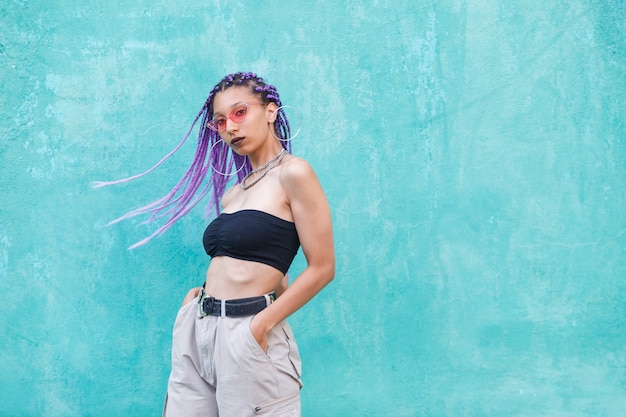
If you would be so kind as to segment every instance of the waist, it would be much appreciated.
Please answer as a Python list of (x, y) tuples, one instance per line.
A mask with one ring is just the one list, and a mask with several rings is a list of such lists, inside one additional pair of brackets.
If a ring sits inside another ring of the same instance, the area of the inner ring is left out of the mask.
[(243, 298), (226, 300), (216, 299), (205, 292), (203, 287), (198, 295), (199, 315), (201, 318), (208, 315), (226, 317), (237, 317), (254, 315), (260, 312), (272, 303), (276, 298), (276, 293), (272, 292), (261, 296)]
[(205, 291), (216, 298), (228, 300), (256, 296), (274, 291), (280, 283), (284, 276), (281, 272), (274, 268), (267, 265), (249, 261), (245, 261), (227, 257), (217, 257), (212, 259), (205, 275)]

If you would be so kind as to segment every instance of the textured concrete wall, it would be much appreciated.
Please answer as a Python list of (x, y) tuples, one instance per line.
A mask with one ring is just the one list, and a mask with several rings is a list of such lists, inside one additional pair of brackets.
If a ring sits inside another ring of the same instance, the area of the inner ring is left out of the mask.
[[(0, 11), (0, 416), (154, 416), (160, 413), (169, 367), (170, 329), (186, 288), (201, 283), (208, 261), (200, 245), (205, 223), (201, 207), (150, 245), (130, 252), (125, 249), (154, 229), (132, 221), (105, 228), (107, 221), (166, 192), (185, 171), (195, 140), (153, 175), (129, 185), (93, 190), (90, 181), (122, 178), (148, 168), (178, 143), (215, 81), (235, 70), (255, 70), (279, 87), (283, 101), (300, 109), (303, 129), (293, 149), (315, 166), (333, 207), (338, 265), (336, 282), (291, 319), (305, 363), (304, 416), (626, 416), (626, 235), (626, 148), (625, 144), (626, 52), (625, 6), (623, 1), (426, 1), (300, 1), (114, 2), (5, 0)], [(291, 272), (295, 275), (305, 265), (300, 254)]]

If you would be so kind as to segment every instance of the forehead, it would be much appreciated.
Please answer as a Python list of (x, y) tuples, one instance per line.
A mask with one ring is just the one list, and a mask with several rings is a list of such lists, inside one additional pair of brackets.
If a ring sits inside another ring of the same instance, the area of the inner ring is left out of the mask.
[(256, 101), (256, 96), (250, 92), (248, 88), (244, 87), (231, 87), (224, 91), (217, 93), (214, 98), (213, 107), (214, 114), (224, 114), (229, 112), (232, 108), (234, 106), (241, 103)]

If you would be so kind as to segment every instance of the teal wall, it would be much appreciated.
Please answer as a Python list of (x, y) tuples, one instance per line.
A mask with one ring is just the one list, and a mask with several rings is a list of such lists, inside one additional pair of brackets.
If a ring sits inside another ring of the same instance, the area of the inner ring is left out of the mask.
[[(118, 2), (4, 0), (0, 6), (0, 406), (1, 416), (154, 416), (160, 413), (169, 369), (170, 329), (186, 289), (202, 282), (208, 260), (202, 249), (203, 209), (199, 207), (164, 236), (133, 252), (125, 249), (155, 229), (136, 220), (104, 228), (108, 221), (167, 192), (186, 168), (196, 140), (151, 176), (127, 185), (93, 190), (90, 181), (117, 179), (148, 169), (179, 142), (213, 85), (227, 72), (252, 69), (277, 85), (284, 101), (302, 112), (302, 130), (293, 148), (316, 168), (332, 205), (337, 253), (337, 278), (321, 295), (291, 318), (305, 363), (304, 415), (308, 417), (383, 416), (626, 416), (626, 122), (626, 6), (622, 0), (518, 1), (296, 1)], [(294, 275), (305, 266), (301, 253), (291, 271)]]

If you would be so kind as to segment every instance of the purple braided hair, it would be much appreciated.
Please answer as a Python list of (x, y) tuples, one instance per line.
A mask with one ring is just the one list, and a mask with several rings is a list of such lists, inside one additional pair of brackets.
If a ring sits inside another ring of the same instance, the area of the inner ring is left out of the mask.
[[(252, 169), (247, 157), (236, 154), (222, 141), (218, 133), (206, 127), (207, 122), (212, 119), (214, 98), (216, 94), (234, 86), (248, 88), (252, 93), (258, 95), (263, 103), (275, 103), (279, 108), (274, 125), (277, 136), (286, 150), (291, 154), (291, 130), (276, 88), (272, 85), (265, 83), (262, 78), (251, 72), (239, 72), (225, 76), (212, 90), (203, 107), (195, 118), (190, 128), (180, 143), (156, 164), (145, 172), (124, 179), (107, 182), (93, 182), (94, 188), (128, 182), (150, 173), (181, 148), (188, 138), (197, 122), (201, 117), (201, 122), (195, 155), (190, 167), (173, 189), (163, 197), (143, 207), (131, 211), (107, 224), (110, 225), (143, 214), (151, 214), (144, 223), (148, 223), (167, 216), (167, 220), (151, 235), (128, 248), (133, 249), (145, 244), (168, 229), (177, 221), (189, 212), (203, 198), (210, 193), (212, 193), (206, 208), (206, 215), (213, 209), (218, 216), (220, 212), (220, 200), (226, 189), (230, 176), (221, 173), (230, 173), (234, 167), (243, 167), (237, 174), (236, 183), (240, 183)], [(207, 155), (210, 149), (212, 155)], [(208, 181), (204, 181), (208, 177)]]

